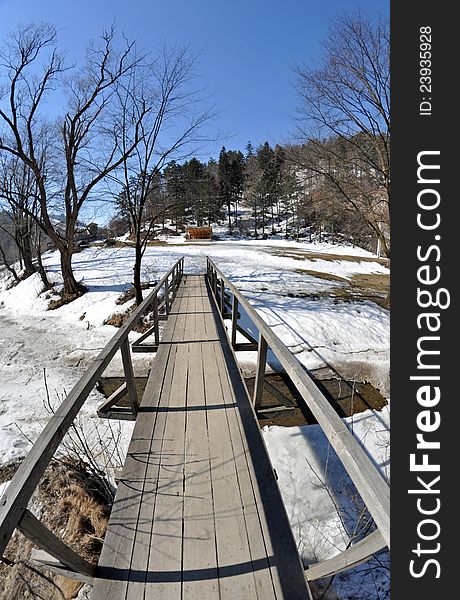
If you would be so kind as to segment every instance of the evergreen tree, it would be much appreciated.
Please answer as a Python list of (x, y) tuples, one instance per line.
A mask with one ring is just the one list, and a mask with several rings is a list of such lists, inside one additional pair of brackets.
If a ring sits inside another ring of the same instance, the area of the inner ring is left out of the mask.
[(232, 231), (232, 205), (234, 208), (234, 217), (236, 225), (238, 218), (238, 205), (243, 192), (244, 176), (244, 155), (239, 151), (227, 151), (224, 146), (220, 153), (218, 167), (219, 189), (220, 195), (222, 202), (227, 208), (227, 213), (229, 230)]
[(175, 161), (171, 161), (163, 170), (164, 190), (167, 202), (170, 207), (169, 214), (175, 225), (177, 231), (179, 226), (186, 222), (190, 215), (190, 208), (187, 204), (183, 167)]
[[(275, 200), (277, 181), (277, 168), (275, 154), (267, 141), (263, 146), (259, 147), (257, 153), (257, 159), (259, 167), (261, 171), (261, 176), (259, 184), (260, 202), (260, 213), (262, 229), (263, 234), (268, 221), (268, 215), (272, 213)], [(272, 232), (273, 230), (273, 222), (272, 224)]]
[(254, 149), (252, 144), (249, 140), (245, 148), (246, 150), (246, 159), (248, 159), (253, 156), (254, 156)]
[(219, 193), (223, 205), (227, 206), (227, 211), (228, 225), (230, 232), (232, 231), (231, 210), (232, 197), (231, 182), (231, 167), (229, 157), (224, 146), (223, 146), (219, 155), (218, 172)]

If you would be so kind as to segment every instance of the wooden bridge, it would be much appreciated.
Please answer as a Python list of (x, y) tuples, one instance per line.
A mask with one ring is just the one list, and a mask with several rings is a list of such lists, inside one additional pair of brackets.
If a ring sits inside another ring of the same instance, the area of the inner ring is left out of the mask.
[[(154, 598), (310, 599), (308, 580), (324, 577), (358, 564), (389, 543), (389, 488), (358, 443), (310, 379), (307, 373), (241, 294), (208, 258), (206, 275), (185, 275), (181, 258), (113, 338), (64, 401), (19, 468), (0, 502), (0, 557), (16, 527), (42, 549), (34, 552), (33, 560), (45, 569), (94, 584), (92, 600)], [(268, 346), (272, 349), (321, 425), (365, 501), (377, 525), (375, 531), (334, 558), (303, 569), (271, 464), (258, 426), (255, 409), (261, 400)], [(137, 419), (120, 479), (98, 567), (88, 564), (41, 523), (26, 506), (58, 446), (83, 403), (118, 349), (122, 354), (126, 383), (98, 408), (100, 417)], [(133, 344), (132, 351), (157, 351), (141, 403), (136, 396), (128, 334), (148, 310), (153, 312), (153, 326)], [(242, 347), (258, 348), (258, 360), (253, 402), (249, 397), (236, 361), (235, 350)], [(238, 322), (243, 309), (260, 332), (256, 341)], [(236, 344), (237, 330), (249, 339), (246, 344)], [(231, 319), (230, 338), (226, 334), (225, 319)], [(119, 404), (124, 395), (129, 398), (129, 409)], [(159, 320), (167, 321), (160, 340)]]

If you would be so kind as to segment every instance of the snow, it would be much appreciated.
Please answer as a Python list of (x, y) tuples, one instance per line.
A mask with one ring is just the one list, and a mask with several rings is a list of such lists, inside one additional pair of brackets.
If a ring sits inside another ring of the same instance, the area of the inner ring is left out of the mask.
[(5, 492), (10, 482), (9, 481), (5, 481), (7, 482), (0, 483), (0, 499)]
[[(291, 525), (304, 561), (308, 564), (318, 561), (318, 556), (325, 560), (346, 548), (350, 535), (349, 527), (353, 530), (362, 506), (356, 502), (356, 492), (349, 477), (318, 424), (309, 426), (289, 427), (270, 426), (263, 429), (265, 442), (273, 465), (277, 473), (280, 487)], [(365, 447), (385, 478), (389, 479), (389, 408), (385, 407), (381, 412), (369, 411), (344, 419), (356, 437)]]
[[(319, 371), (326, 368), (336, 376), (348, 379), (366, 379), (388, 396), (389, 344), (389, 312), (370, 301), (336, 302), (326, 294), (357, 274), (388, 274), (389, 270), (373, 254), (357, 248), (327, 244), (309, 244), (279, 240), (244, 240), (189, 244), (173, 236), (162, 245), (148, 246), (144, 260), (142, 279), (154, 283), (181, 257), (185, 255), (185, 272), (205, 272), (207, 254), (244, 294), (281, 339), (309, 370)], [(73, 302), (52, 311), (46, 310), (52, 294), (41, 294), (42, 286), (38, 275), (34, 275), (11, 289), (7, 289), (7, 277), (0, 280), (0, 465), (24, 456), (50, 417), (46, 404), (57, 406), (117, 330), (103, 323), (112, 313), (125, 311), (130, 306), (115, 304), (121, 293), (130, 287), (134, 255), (133, 247), (105, 248), (101, 246), (88, 248), (74, 256), (73, 264), (77, 278), (87, 286), (88, 292)], [(327, 558), (345, 547), (356, 510), (351, 482), (331, 449), (319, 426), (290, 427), (268, 427), (263, 433), (279, 482), (300, 551), (306, 563)], [(389, 411), (388, 407), (379, 413), (368, 411), (347, 421), (386, 476), (388, 467), (388, 429)], [(78, 423), (89, 437), (96, 439), (101, 435), (101, 422), (95, 415), (96, 406), (104, 398), (94, 389), (83, 407)], [(60, 282), (58, 253), (50, 252), (44, 258), (52, 282)], [(121, 422), (117, 424), (120, 450), (125, 452), (132, 431), (133, 423)], [(152, 356), (134, 353), (133, 358), (136, 375), (146, 375)], [(256, 353), (241, 353), (240, 364), (245, 375), (254, 373)], [(122, 375), (121, 360), (117, 354), (105, 375)], [(333, 275), (342, 279), (335, 281), (313, 276), (308, 271)], [(244, 326), (256, 333), (247, 316), (243, 315)], [(269, 353), (269, 363), (276, 369), (276, 359)]]

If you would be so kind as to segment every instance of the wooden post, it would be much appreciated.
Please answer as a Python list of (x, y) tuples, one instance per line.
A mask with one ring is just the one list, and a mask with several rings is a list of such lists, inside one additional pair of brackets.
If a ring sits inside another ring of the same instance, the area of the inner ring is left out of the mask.
[(178, 277), (179, 271), (178, 266), (175, 267), (173, 277), (175, 278), (173, 279), (174, 283), (173, 288), (173, 298), (176, 296), (179, 284), (179, 275)]
[(217, 276), (215, 270), (213, 270), (213, 291), (216, 302), (217, 302)]
[(224, 304), (225, 298), (225, 291), (224, 282), (222, 278), (220, 280), (220, 311), (223, 318), (225, 307), (225, 302)]
[(135, 384), (133, 367), (132, 363), (129, 342), (127, 338), (120, 347), (125, 376), (126, 383), (127, 385), (128, 395), (133, 413), (135, 416), (138, 412), (139, 404)]
[(153, 302), (154, 322), (154, 342), (157, 347), (159, 346), (159, 330), (158, 299), (158, 295), (156, 295)]
[(254, 387), (254, 393), (253, 400), (255, 409), (257, 410), (261, 403), (264, 383), (267, 354), (268, 345), (266, 341), (262, 334), (259, 331), (259, 341), (257, 362), (256, 375)]
[(232, 305), (232, 323), (231, 344), (234, 349), (236, 345), (237, 324), (238, 320), (238, 309), (239, 305), (237, 297), (233, 294)]
[(170, 309), (169, 300), (169, 275), (168, 275), (165, 281), (165, 305), (166, 315), (169, 316)]

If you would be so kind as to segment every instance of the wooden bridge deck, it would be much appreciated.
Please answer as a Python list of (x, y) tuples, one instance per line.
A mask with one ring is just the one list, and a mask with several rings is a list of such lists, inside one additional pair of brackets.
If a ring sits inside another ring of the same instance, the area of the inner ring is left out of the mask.
[(244, 385), (220, 319), (208, 292), (204, 276), (184, 276), (178, 290), (145, 391), (117, 492), (94, 585), (92, 600), (185, 599), (306, 599), (310, 597), (302, 568), (272, 468)]

